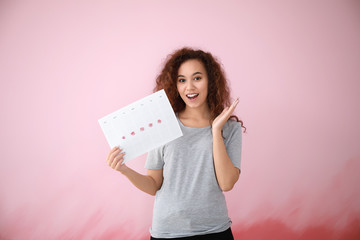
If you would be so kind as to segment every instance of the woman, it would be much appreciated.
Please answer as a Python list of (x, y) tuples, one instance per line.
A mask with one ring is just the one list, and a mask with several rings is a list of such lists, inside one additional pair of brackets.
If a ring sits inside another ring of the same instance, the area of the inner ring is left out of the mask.
[(121, 149), (116, 147), (111, 150), (107, 158), (108, 165), (124, 174), (136, 187), (145, 192), (156, 196), (154, 205), (152, 226), (150, 230), (151, 239), (233, 239), (231, 228), (231, 221), (228, 215), (223, 191), (230, 191), (238, 180), (240, 173), (242, 130), (242, 121), (232, 114), (238, 102), (238, 98), (230, 105), (229, 91), (225, 77), (220, 65), (210, 53), (188, 48), (184, 48), (174, 52), (168, 58), (162, 71), (156, 81), (155, 91), (164, 89), (168, 96), (182, 130), (183, 136), (149, 152), (145, 166), (148, 170), (146, 175), (139, 174), (122, 163), (125, 152)]

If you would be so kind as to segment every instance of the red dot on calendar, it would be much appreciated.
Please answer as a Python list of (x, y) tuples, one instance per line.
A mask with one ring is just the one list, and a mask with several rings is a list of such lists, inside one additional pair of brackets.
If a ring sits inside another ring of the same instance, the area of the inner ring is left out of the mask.
[(152, 127), (154, 125), (151, 123), (149, 123), (149, 127)]
[(161, 123), (162, 121), (160, 119), (156, 122)]
[(131, 135), (135, 135), (135, 132), (131, 132)]
[(141, 126), (140, 131), (144, 131), (144, 127), (142, 127)]
[(123, 136), (122, 139), (125, 139), (125, 136)]

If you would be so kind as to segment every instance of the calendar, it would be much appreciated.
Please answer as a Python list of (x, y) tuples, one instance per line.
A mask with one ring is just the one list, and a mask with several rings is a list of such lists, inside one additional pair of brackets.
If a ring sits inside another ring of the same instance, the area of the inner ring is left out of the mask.
[(164, 90), (163, 89), (130, 104), (98, 120), (98, 121), (107, 141), (111, 148), (118, 146), (126, 153), (124, 157), (124, 163), (129, 161), (153, 149), (161, 146), (183, 135), (179, 123), (168, 99)]

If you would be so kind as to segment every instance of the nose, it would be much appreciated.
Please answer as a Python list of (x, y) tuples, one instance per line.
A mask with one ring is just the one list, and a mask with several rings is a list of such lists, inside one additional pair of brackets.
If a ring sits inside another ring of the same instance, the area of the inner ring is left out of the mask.
[(191, 81), (186, 81), (186, 89), (189, 90), (193, 90), (194, 88), (194, 86), (193, 81), (189, 80)]

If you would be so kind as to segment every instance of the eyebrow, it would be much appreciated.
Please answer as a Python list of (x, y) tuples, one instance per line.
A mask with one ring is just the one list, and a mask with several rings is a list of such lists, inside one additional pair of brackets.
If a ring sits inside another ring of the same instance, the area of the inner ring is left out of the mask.
[[(197, 74), (203, 74), (200, 72), (196, 72), (191, 75), (193, 76)], [(180, 77), (186, 77), (183, 75), (178, 75), (177, 77), (179, 78)]]

